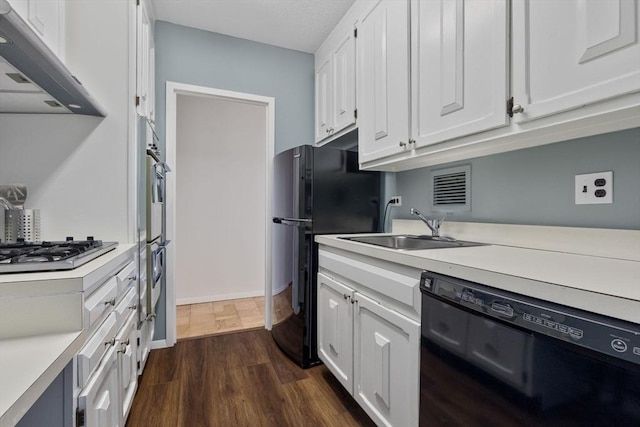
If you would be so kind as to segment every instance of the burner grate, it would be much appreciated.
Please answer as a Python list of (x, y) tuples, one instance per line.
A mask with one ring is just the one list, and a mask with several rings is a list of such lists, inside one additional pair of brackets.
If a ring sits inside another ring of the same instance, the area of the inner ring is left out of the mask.
[(103, 244), (102, 240), (96, 240), (91, 237), (81, 241), (76, 241), (69, 236), (66, 241), (45, 241), (34, 243), (30, 242), (0, 243), (0, 273), (7, 272), (39, 271), (69, 269), (73, 269), (114, 248), (118, 244), (112, 242)]

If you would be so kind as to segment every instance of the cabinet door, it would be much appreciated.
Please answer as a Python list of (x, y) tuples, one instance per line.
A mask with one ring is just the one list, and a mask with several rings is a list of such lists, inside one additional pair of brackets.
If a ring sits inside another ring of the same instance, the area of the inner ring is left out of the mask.
[(382, 306), (370, 299), (356, 292), (355, 297), (354, 336), (354, 397), (377, 425), (418, 426), (419, 398), (419, 366), (420, 324), (414, 321)]
[(331, 126), (332, 112), (331, 108), (332, 102), (332, 95), (331, 90), (332, 84), (331, 61), (329, 56), (321, 59), (315, 71), (315, 77), (316, 95), (315, 93), (316, 106), (315, 110), (316, 114), (316, 118), (315, 122), (316, 128), (315, 137), (316, 143), (329, 136)]
[(374, 160), (401, 152), (408, 149), (409, 115), (409, 23), (408, 0), (380, 0), (362, 20), (359, 30), (358, 68), (359, 158), (361, 163)]
[(136, 316), (132, 313), (116, 338), (116, 346), (117, 350), (119, 378), (118, 378), (120, 402), (120, 424), (124, 426), (132, 404), (137, 387), (137, 331), (135, 327), (136, 323)]
[(25, 20), (34, 31), (56, 55), (60, 56), (64, 33), (64, 1), (56, 0), (10, 0), (11, 7)]
[(356, 94), (355, 81), (355, 41), (353, 29), (349, 29), (340, 40), (340, 42), (334, 51), (332, 59), (333, 73), (333, 128), (329, 134), (334, 134), (350, 125), (355, 123), (355, 98)]
[(514, 120), (521, 122), (576, 108), (612, 97), (640, 90), (640, 47), (637, 34), (640, 17), (638, 2), (633, 0), (588, 1), (584, 0), (540, 1), (521, 1), (513, 1), (513, 71), (514, 103), (523, 106), (524, 112), (514, 115)]
[(150, 84), (150, 51), (152, 40), (152, 28), (145, 0), (141, 1), (137, 7), (137, 22), (136, 55), (137, 65), (136, 82), (137, 112), (139, 116), (148, 117), (148, 103)]
[(477, 1), (469, 0), (426, 1), (412, 0), (412, 135), (417, 147), (424, 146), (502, 126), (509, 124), (506, 106), (508, 95), (508, 13), (506, 0)]
[(85, 426), (99, 426), (120, 427), (118, 388), (118, 368), (115, 350), (111, 348), (103, 360), (99, 368), (94, 374), (87, 385), (81, 392), (78, 398), (78, 409), (85, 412)]
[(352, 302), (353, 290), (319, 273), (317, 282), (318, 290), (318, 316), (317, 323), (318, 351), (319, 357), (347, 390), (352, 393), (353, 387), (353, 319), (353, 306)]

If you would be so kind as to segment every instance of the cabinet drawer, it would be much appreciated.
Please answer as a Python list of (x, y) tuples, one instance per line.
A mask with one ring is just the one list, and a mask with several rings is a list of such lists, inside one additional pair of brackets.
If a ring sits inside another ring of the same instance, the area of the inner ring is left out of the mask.
[(94, 334), (89, 339), (83, 348), (79, 351), (77, 356), (78, 372), (78, 384), (81, 388), (84, 386), (94, 370), (97, 368), (102, 357), (112, 346), (118, 327), (117, 317), (115, 313), (110, 313)]
[(85, 325), (87, 325), (87, 329), (90, 329), (101, 316), (116, 304), (118, 292), (117, 281), (116, 277), (112, 277), (108, 282), (103, 285), (85, 300)]
[(137, 311), (137, 295), (135, 289), (131, 288), (117, 305), (114, 310), (116, 314), (118, 322), (118, 327), (124, 324), (127, 319), (131, 313)]
[(132, 261), (117, 274), (116, 277), (118, 285), (118, 295), (123, 295), (128, 287), (132, 287), (135, 285), (137, 278), (137, 269), (136, 262)]

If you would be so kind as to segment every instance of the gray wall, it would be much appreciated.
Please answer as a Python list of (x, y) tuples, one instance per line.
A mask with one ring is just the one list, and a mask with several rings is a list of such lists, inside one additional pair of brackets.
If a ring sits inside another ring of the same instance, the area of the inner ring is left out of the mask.
[[(159, 139), (158, 146), (165, 153), (165, 122), (166, 82), (170, 81), (271, 97), (275, 97), (275, 154), (302, 144), (314, 144), (314, 55), (223, 35), (161, 21), (155, 21), (156, 89), (156, 128)], [(158, 305), (156, 327), (154, 339), (162, 339), (166, 336), (165, 323), (165, 295), (162, 291)]]
[[(430, 193), (428, 186), (430, 170), (464, 164), (471, 164), (471, 211), (450, 215), (447, 220), (460, 221), (605, 228), (640, 229), (640, 128), (622, 131), (473, 159), (465, 161), (393, 174), (387, 179), (386, 198), (396, 195), (403, 195), (402, 206), (391, 209), (391, 216), (397, 218), (410, 218), (409, 209), (413, 207), (428, 212)], [(613, 170), (614, 203), (606, 205), (574, 205), (574, 175), (579, 174)]]
[(165, 146), (165, 99), (166, 81), (171, 81), (259, 95), (275, 97), (275, 150), (276, 154), (289, 148), (304, 144), (314, 144), (314, 56), (310, 54), (177, 25), (162, 21), (156, 21), (155, 28), (156, 63), (156, 96), (157, 126), (161, 149)]

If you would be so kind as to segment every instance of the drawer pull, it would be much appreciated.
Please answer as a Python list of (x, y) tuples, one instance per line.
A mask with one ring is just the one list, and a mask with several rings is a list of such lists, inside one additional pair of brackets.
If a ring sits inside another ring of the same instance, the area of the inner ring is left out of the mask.
[(126, 341), (122, 341), (120, 344), (120, 348), (117, 352), (117, 353), (125, 354), (130, 343), (130, 341), (128, 338)]
[(134, 305), (127, 307), (129, 309), (133, 311), (134, 311), (138, 308), (137, 304), (134, 304)]
[(104, 344), (106, 346), (114, 346), (116, 341), (115, 337), (114, 337), (109, 340), (105, 341)]
[(115, 306), (116, 302), (116, 298), (115, 297), (109, 300), (105, 301), (104, 302), (105, 305), (110, 305)]

